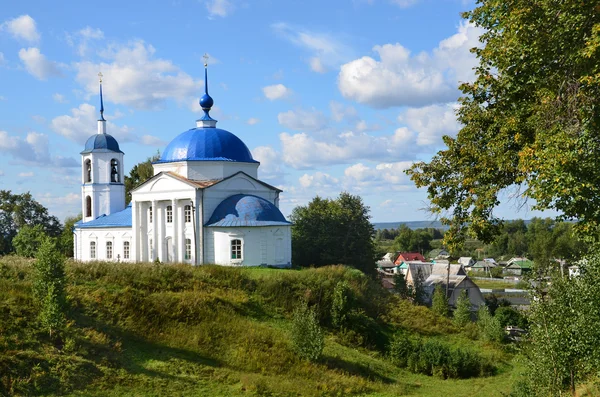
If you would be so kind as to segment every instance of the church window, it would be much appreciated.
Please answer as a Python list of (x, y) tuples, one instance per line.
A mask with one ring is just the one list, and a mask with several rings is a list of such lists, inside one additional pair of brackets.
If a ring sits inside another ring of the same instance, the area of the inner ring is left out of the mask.
[(153, 223), (153, 207), (150, 206), (148, 211), (149, 217), (149, 223)]
[(235, 240), (231, 240), (231, 259), (242, 259), (242, 241), (239, 239), (233, 239)]
[(277, 238), (275, 242), (275, 259), (278, 263), (279, 262), (283, 261), (283, 241), (281, 238)]
[(190, 260), (191, 258), (191, 239), (185, 239), (185, 260)]
[(191, 221), (192, 213), (191, 209), (191, 205), (187, 205), (184, 208), (185, 223), (190, 223)]
[(92, 175), (91, 168), (91, 161), (90, 159), (86, 159), (84, 165), (85, 163), (85, 182), (92, 182), (92, 180), (91, 173)]
[(123, 258), (125, 259), (129, 259), (130, 257), (130, 245), (129, 241), (124, 241), (123, 244)]
[(166, 222), (168, 223), (172, 223), (173, 221), (173, 209), (171, 205), (170, 205), (166, 207)]
[(92, 200), (90, 196), (86, 196), (86, 217), (91, 217), (92, 215)]
[(116, 183), (120, 182), (118, 167), (119, 165), (118, 160), (114, 159), (112, 159), (111, 162), (111, 182), (115, 182)]
[(108, 259), (112, 259), (113, 251), (113, 245), (111, 241), (107, 241), (109, 242), (106, 242), (106, 258)]
[(90, 242), (90, 257), (91, 259), (95, 259), (96, 257), (96, 243), (97, 242), (94, 241)]

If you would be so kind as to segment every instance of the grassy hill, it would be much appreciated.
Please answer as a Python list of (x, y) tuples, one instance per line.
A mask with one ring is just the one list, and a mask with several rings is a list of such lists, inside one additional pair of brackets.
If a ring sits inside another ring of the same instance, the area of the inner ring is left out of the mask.
[[(31, 293), (31, 262), (22, 258), (0, 257), (0, 395), (145, 396), (341, 396), (349, 395), (376, 396), (416, 395), (499, 396), (508, 393), (520, 370), (512, 354), (504, 348), (474, 340), (477, 331), (459, 332), (448, 319), (436, 316), (428, 309), (399, 300), (357, 271), (342, 267), (300, 270), (244, 269), (203, 266), (107, 263), (68, 263), (69, 323), (61, 341), (50, 340), (37, 324), (36, 309)], [(463, 379), (450, 379), (413, 373), (393, 365), (387, 354), (390, 339), (399, 329), (419, 341), (441, 341), (449, 346), (466, 346), (493, 366), (493, 375)], [(291, 313), (303, 299), (318, 308), (318, 315), (326, 333), (324, 356), (318, 363), (311, 363), (297, 358), (291, 340)], [(343, 280), (351, 290), (352, 308), (349, 325), (342, 330), (333, 328), (330, 315), (333, 289)]]

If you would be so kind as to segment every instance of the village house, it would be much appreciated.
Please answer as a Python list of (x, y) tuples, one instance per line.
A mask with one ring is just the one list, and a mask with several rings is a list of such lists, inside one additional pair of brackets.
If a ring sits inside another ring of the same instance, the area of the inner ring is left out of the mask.
[(401, 265), (402, 262), (417, 261), (426, 262), (426, 260), (422, 254), (417, 252), (398, 252), (394, 262), (397, 265)]
[(505, 273), (510, 274), (517, 276), (521, 276), (527, 272), (531, 271), (533, 265), (532, 261), (526, 258), (516, 257), (509, 260), (505, 268)]

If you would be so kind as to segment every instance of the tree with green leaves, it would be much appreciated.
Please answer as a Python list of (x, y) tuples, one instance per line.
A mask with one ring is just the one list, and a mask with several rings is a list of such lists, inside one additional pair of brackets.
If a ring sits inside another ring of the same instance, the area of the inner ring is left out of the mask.
[(138, 186), (147, 180), (154, 176), (154, 171), (152, 163), (160, 159), (160, 153), (157, 152), (154, 156), (148, 158), (144, 161), (137, 164), (131, 169), (129, 176), (125, 176), (124, 180), (126, 199), (126, 204), (131, 203), (131, 191)]
[(439, 315), (444, 317), (448, 317), (450, 312), (449, 307), (448, 299), (446, 295), (445, 289), (439, 283), (435, 288), (433, 293), (432, 300), (432, 306), (431, 308), (433, 312)]
[(317, 267), (334, 264), (341, 264), (357, 268), (370, 275), (375, 274), (377, 256), (374, 240), (375, 231), (370, 221), (369, 207), (365, 206), (361, 198), (343, 191), (336, 199), (324, 199), (317, 196), (308, 205), (294, 208), (290, 217), (292, 224), (292, 251), (293, 263), (302, 267), (313, 266)]
[(553, 209), (563, 214), (561, 218), (578, 218), (577, 228), (595, 238), (600, 224), (600, 170), (597, 166), (597, 158), (600, 151), (600, 77), (598, 60), (600, 56), (600, 12), (596, 1), (581, 1), (479, 0), (476, 9), (463, 14), (469, 21), (482, 29), (481, 46), (473, 50), (479, 60), (474, 81), (462, 83), (458, 119), (463, 126), (455, 138), (444, 136), (445, 147), (429, 161), (416, 163), (408, 172), (416, 185), (427, 189), (432, 211), (442, 215), (441, 220), (450, 227), (444, 236), (451, 249), (470, 235), (488, 243), (498, 231), (501, 221), (493, 213), (500, 202), (499, 195), (515, 188), (521, 200), (535, 199), (534, 209)]
[(64, 258), (57, 249), (53, 240), (46, 236), (42, 242), (36, 254), (36, 259), (34, 263), (34, 271), (33, 292), (39, 307), (39, 319), (42, 326), (49, 334), (51, 338), (60, 337), (60, 332), (63, 328), (66, 322), (65, 313), (67, 304), (65, 291), (66, 281), (64, 263)]
[(410, 297), (410, 293), (409, 288), (407, 284), (406, 279), (403, 273), (398, 273), (393, 276), (394, 286), (394, 291), (399, 294), (401, 298), (406, 299)]
[(493, 316), (485, 305), (482, 305), (479, 309), (477, 315), (477, 323), (479, 330), (480, 334), (484, 340), (491, 342), (501, 343), (506, 339), (506, 335), (503, 328), (498, 319)]
[(22, 227), (40, 225), (48, 236), (53, 237), (57, 237), (62, 231), (61, 224), (57, 218), (48, 214), (48, 210), (38, 202), (34, 200), (30, 193), (14, 194), (7, 190), (0, 190), (0, 255), (8, 254), (14, 250), (13, 243), (14, 238)]
[(304, 359), (315, 362), (321, 358), (324, 347), (324, 335), (319, 323), (316, 310), (308, 306), (307, 302), (302, 302), (296, 309), (293, 314), (292, 325), (292, 341), (294, 349), (299, 356)]
[(70, 258), (74, 257), (74, 243), (73, 230), (74, 224), (83, 218), (81, 212), (79, 215), (72, 217), (68, 217), (65, 219), (63, 231), (59, 237), (58, 246), (61, 252), (65, 257)]
[(460, 327), (463, 327), (471, 322), (471, 303), (469, 299), (467, 294), (467, 290), (463, 290), (459, 295), (456, 301), (456, 307), (453, 314), (453, 319), (455, 324)]
[(352, 304), (351, 290), (347, 282), (341, 281), (336, 284), (333, 293), (331, 312), (331, 322), (334, 328), (341, 329), (346, 325)]
[(419, 252), (424, 253), (431, 250), (431, 246), (430, 244), (433, 238), (433, 233), (426, 229), (419, 229), (413, 230), (403, 224), (398, 230), (398, 234), (394, 241), (393, 249), (396, 251), (407, 252)]
[(34, 257), (42, 243), (47, 237), (43, 225), (39, 224), (33, 226), (27, 225), (21, 227), (17, 234), (13, 239), (12, 243), (17, 255), (33, 258)]

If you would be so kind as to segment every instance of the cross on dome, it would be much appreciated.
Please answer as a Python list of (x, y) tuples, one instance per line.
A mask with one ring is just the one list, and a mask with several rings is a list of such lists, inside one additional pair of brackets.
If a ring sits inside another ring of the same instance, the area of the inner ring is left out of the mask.
[(100, 101), (100, 121), (105, 121), (103, 114), (104, 112), (103, 100), (102, 87), (102, 79), (103, 75), (100, 71), (98, 74), (99, 80)]
[(216, 120), (210, 117), (209, 112), (213, 106), (214, 102), (212, 98), (208, 92), (208, 86), (207, 69), (209, 56), (205, 53), (203, 56), (204, 60), (205, 74), (205, 91), (204, 95), (200, 98), (199, 103), (201, 107), (204, 112), (204, 114), (197, 122), (198, 127), (205, 127), (212, 128), (216, 127)]

